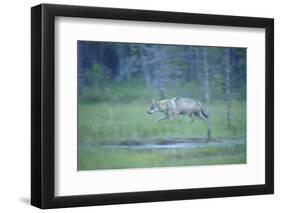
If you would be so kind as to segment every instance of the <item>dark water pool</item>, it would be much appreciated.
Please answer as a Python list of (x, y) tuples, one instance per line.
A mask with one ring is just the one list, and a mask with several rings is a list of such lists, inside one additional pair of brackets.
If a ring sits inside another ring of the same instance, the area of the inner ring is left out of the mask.
[[(101, 145), (101, 147), (111, 149), (137, 150), (155, 150), (160, 149), (158, 150), (165, 149), (193, 149), (203, 147), (227, 147), (243, 145), (245, 144), (245, 140), (244, 138), (240, 138), (238, 139), (223, 139), (207, 141), (201, 140), (195, 140), (193, 141), (189, 139), (185, 141), (186, 140), (180, 139), (182, 140), (169, 140), (153, 142), (141, 143), (130, 142), (126, 141), (126, 143), (113, 144)], [(81, 145), (80, 148), (85, 149), (89, 149), (94, 148), (97, 146), (93, 145)]]

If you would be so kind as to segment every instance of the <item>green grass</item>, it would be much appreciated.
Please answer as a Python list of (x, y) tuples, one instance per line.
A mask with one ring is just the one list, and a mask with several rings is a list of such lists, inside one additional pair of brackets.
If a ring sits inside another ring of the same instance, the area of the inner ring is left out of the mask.
[(246, 163), (246, 147), (244, 143), (232, 146), (212, 147), (201, 147), (190, 149), (151, 149), (147, 150), (127, 149), (115, 149), (99, 147), (95, 147), (91, 149), (87, 149), (81, 148), (80, 151), (79, 170), (108, 169), (136, 168), (155, 167), (168, 167), (181, 166), (204, 165), (234, 164)]
[[(198, 119), (191, 123), (187, 116), (180, 116), (176, 119), (163, 121), (158, 123), (154, 121), (163, 115), (160, 113), (156, 113), (152, 115), (149, 115), (145, 112), (149, 109), (149, 104), (140, 104), (132, 102), (123, 104), (119, 103), (100, 103), (96, 104), (90, 103), (83, 103), (79, 104), (79, 144), (111, 144), (118, 143), (122, 141), (140, 141), (145, 143), (155, 139), (188, 138), (206, 138), (206, 123)], [(211, 104), (207, 109), (210, 115), (211, 128), (212, 132), (212, 137), (217, 138), (223, 138), (244, 137), (246, 133), (246, 109), (245, 102), (233, 102), (232, 109), (232, 128), (226, 128), (225, 110), (226, 112), (225, 105), (221, 103)]]
[(222, 141), (227, 141), (231, 138), (235, 138), (244, 142), (233, 146), (216, 146), (214, 147), (206, 146), (189, 149), (148, 149), (146, 150), (132, 149), (109, 148), (105, 146), (115, 145), (119, 146), (125, 144), (130, 146), (156, 143), (163, 144), (167, 141), (197, 141), (204, 144), (207, 128), (206, 123), (198, 119), (191, 123), (186, 116), (180, 116), (179, 118), (156, 123), (155, 119), (162, 117), (161, 113), (156, 113), (152, 115), (146, 114), (149, 104), (141, 104), (134, 102), (127, 103), (80, 103), (79, 108), (79, 147), (78, 170), (106, 169), (136, 168), (149, 167), (178, 166), (228, 164), (246, 163), (246, 144), (245, 140), (246, 130), (246, 109), (245, 102), (233, 102), (232, 109), (232, 127), (227, 129), (225, 118), (225, 105), (221, 103), (216, 103), (207, 107), (210, 115), (212, 138)]

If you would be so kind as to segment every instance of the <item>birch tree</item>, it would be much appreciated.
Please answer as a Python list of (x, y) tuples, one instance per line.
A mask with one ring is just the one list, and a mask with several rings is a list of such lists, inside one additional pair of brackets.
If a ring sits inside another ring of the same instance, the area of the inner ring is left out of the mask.
[(142, 48), (142, 66), (146, 83), (149, 85), (151, 85), (159, 91), (159, 95), (161, 99), (164, 99), (166, 95), (165, 94), (165, 86), (167, 75), (166, 76), (167, 70), (167, 49), (165, 46), (155, 45), (143, 45)]
[(205, 104), (209, 104), (210, 99), (209, 90), (209, 72), (208, 68), (209, 70), (208, 63), (208, 54), (207, 49), (205, 46), (203, 49), (203, 54), (202, 52), (203, 58), (203, 72), (204, 78), (203, 82), (204, 94), (204, 101), (207, 103)]
[[(208, 51), (206, 47), (205, 46), (202, 50), (203, 64), (203, 84), (204, 96), (204, 100), (207, 106), (208, 106), (210, 101), (209, 88), (209, 70), (208, 55)], [(211, 138), (211, 126), (209, 118), (207, 121), (207, 140), (210, 140)], [(208, 114), (210, 113), (208, 110)]]
[(231, 107), (232, 103), (231, 90), (231, 81), (230, 77), (231, 75), (230, 58), (230, 48), (225, 48), (225, 85), (226, 103), (226, 117), (227, 127), (230, 128), (231, 126)]

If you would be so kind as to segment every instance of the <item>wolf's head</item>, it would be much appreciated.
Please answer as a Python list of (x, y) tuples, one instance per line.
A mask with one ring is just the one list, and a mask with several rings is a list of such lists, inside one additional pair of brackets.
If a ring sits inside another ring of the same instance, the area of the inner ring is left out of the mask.
[(155, 112), (156, 112), (160, 111), (158, 110), (158, 106), (157, 101), (153, 99), (151, 104), (150, 109), (150, 110), (146, 112), (149, 114), (151, 114)]

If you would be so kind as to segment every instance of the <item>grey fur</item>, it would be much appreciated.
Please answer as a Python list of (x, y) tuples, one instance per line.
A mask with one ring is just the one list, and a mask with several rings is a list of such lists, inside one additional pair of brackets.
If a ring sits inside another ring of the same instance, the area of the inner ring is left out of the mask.
[(169, 119), (175, 118), (179, 115), (187, 115), (191, 118), (191, 122), (195, 121), (194, 120), (193, 115), (205, 121), (209, 118), (208, 117), (207, 113), (203, 110), (202, 105), (200, 102), (189, 98), (181, 97), (177, 97), (179, 98), (173, 98), (161, 100), (158, 101), (153, 99), (150, 107), (150, 110), (146, 113), (151, 114), (155, 112), (160, 112), (164, 114), (164, 117), (161, 118), (155, 121), (157, 122)]

